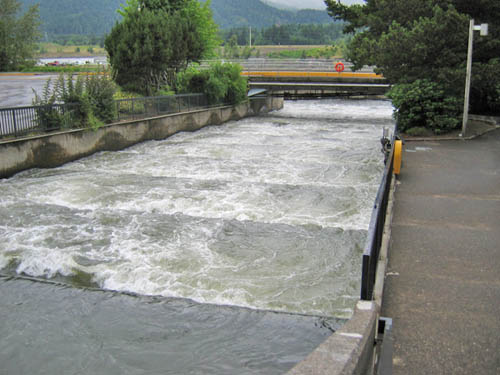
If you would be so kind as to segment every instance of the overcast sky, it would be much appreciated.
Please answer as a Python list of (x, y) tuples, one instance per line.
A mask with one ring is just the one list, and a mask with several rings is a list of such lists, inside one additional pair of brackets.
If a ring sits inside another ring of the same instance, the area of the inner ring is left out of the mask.
[[(275, 3), (280, 4), (291, 6), (299, 8), (324, 9), (326, 8), (324, 0), (269, 0)], [(347, 5), (355, 3), (363, 3), (363, 0), (340, 0)]]

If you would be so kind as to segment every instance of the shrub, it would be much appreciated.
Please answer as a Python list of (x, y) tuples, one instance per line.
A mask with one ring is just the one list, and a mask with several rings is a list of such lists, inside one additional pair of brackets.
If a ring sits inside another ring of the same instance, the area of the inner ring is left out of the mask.
[(247, 79), (241, 76), (241, 68), (238, 64), (224, 63), (215, 63), (208, 69), (202, 70), (196, 66), (191, 66), (177, 76), (177, 93), (206, 93), (209, 104), (236, 104), (246, 100), (247, 88)]
[(41, 96), (33, 89), (32, 89), (35, 96), (31, 103), (38, 108), (36, 110), (38, 123), (41, 128), (48, 131), (62, 128), (66, 125), (62, 114), (55, 105), (57, 102), (57, 89), (52, 86), (52, 80), (50, 77), (45, 83)]
[(424, 127), (431, 130), (435, 134), (440, 134), (449, 132), (459, 127), (463, 104), (463, 100), (452, 95), (447, 94), (444, 87), (437, 83), (424, 79), (408, 84), (397, 84), (389, 91), (388, 96), (392, 101), (395, 108), (394, 115), (400, 131), (404, 132), (411, 128), (420, 127)]
[[(114, 101), (115, 86), (107, 74), (98, 74), (84, 76), (79, 75), (75, 81), (70, 73), (65, 77), (62, 73), (53, 86), (51, 79), (48, 80), (40, 97), (35, 91), (35, 98), (33, 101), (33, 105), (43, 106), (38, 111), (39, 118), (45, 129), (49, 126), (53, 128), (67, 127), (71, 121), (73, 127), (89, 127), (96, 128), (104, 122), (112, 122), (116, 116), (116, 109)], [(63, 110), (55, 108), (53, 104), (66, 104), (70, 106)]]
[(86, 94), (90, 102), (93, 112), (97, 119), (107, 123), (112, 122), (116, 116), (116, 108), (114, 100), (114, 95), (116, 90), (116, 86), (110, 78), (106, 71), (91, 75), (87, 75), (85, 86)]
[(423, 127), (414, 127), (406, 130), (406, 134), (410, 136), (427, 136), (429, 131), (429, 130)]
[(500, 58), (490, 59), (489, 63), (478, 63), (473, 65), (473, 77), (470, 102), (471, 108), (471, 112), (476, 114), (499, 115), (500, 113)]

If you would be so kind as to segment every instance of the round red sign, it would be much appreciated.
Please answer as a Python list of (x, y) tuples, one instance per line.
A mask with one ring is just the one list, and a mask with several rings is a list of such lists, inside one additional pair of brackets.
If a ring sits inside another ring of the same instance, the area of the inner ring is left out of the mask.
[(337, 62), (335, 66), (335, 70), (339, 73), (343, 72), (345, 67), (344, 68), (344, 64), (341, 62)]

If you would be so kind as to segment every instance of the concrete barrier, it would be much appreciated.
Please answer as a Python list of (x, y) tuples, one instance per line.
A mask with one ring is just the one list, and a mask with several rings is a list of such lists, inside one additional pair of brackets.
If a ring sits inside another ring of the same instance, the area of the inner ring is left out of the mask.
[(288, 375), (321, 375), (360, 374), (370, 374), (373, 367), (374, 355), (375, 339), (379, 310), (376, 303), (372, 301), (358, 301), (352, 318), (339, 330), (334, 333), (322, 344), (305, 359), (288, 372)]
[(217, 125), (232, 120), (238, 120), (245, 117), (256, 115), (278, 109), (283, 108), (283, 99), (277, 98), (258, 98), (236, 106), (226, 106), (196, 110), (189, 112), (106, 125), (97, 130), (87, 129), (81, 129), (65, 131), (38, 136), (0, 142), (0, 178), (7, 178), (21, 171), (33, 168), (51, 168), (102, 151), (114, 151), (123, 149), (144, 141), (164, 139), (178, 132), (185, 131), (194, 131), (208, 125)]

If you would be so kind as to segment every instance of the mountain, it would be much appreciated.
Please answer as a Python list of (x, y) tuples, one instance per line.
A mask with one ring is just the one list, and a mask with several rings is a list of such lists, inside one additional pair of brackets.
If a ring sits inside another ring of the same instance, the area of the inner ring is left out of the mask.
[(287, 10), (296, 11), (300, 8), (292, 6), (286, 3), (284, 4), (279, 3), (272, 0), (260, 0), (264, 3), (270, 6), (274, 7), (278, 9), (282, 9)]
[(278, 9), (267, 4), (259, 0), (212, 0), (212, 8), (215, 22), (223, 29), (242, 26), (263, 27), (268, 27), (273, 25), (288, 24), (314, 24), (331, 22), (332, 20), (325, 11), (311, 10), (299, 10), (295, 11)]
[[(19, 0), (25, 7), (39, 3), (43, 31), (51, 35), (69, 34), (100, 35), (108, 33), (114, 24), (120, 17), (116, 11), (125, 0)], [(223, 29), (244, 26), (250, 26), (258, 28), (286, 24), (320, 24), (332, 22), (326, 11), (312, 10), (290, 10), (278, 9), (258, 0), (212, 0), (211, 5), (215, 22)]]
[(108, 33), (117, 20), (122, 17), (115, 11), (127, 0), (87, 0), (83, 1), (79, 0), (17, 0), (27, 7), (38, 3), (40, 7), (40, 16), (42, 23), (42, 30), (49, 34), (71, 34), (100, 35)]

